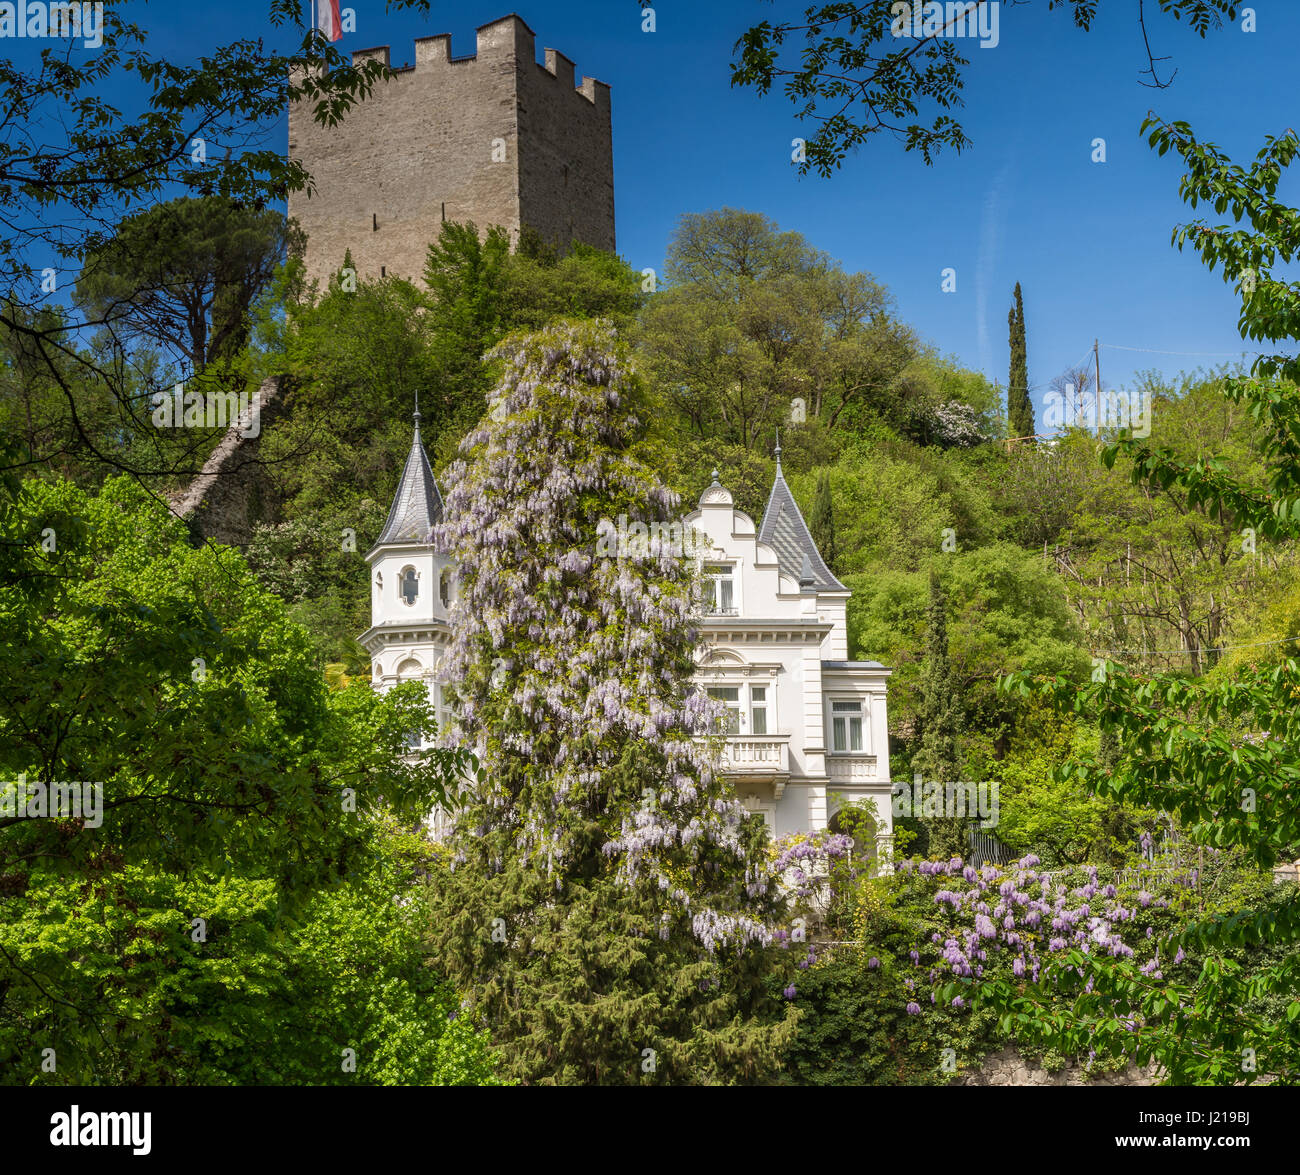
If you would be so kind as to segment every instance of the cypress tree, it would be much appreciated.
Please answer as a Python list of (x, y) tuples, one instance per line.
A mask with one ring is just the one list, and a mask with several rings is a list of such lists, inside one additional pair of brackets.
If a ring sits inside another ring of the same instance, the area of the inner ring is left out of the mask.
[[(921, 702), (918, 716), (921, 733), (920, 744), (912, 762), (914, 772), (919, 772), (924, 782), (957, 783), (960, 766), (958, 739), (961, 710), (959, 695), (950, 660), (946, 630), (946, 600), (938, 574), (932, 569), (930, 575), (930, 596), (927, 614), (927, 651), (920, 684)], [(959, 818), (942, 817), (926, 820), (930, 855), (946, 856), (966, 854), (965, 834), (966, 822)]]
[(810, 532), (815, 545), (832, 573), (838, 574), (836, 566), (836, 550), (831, 488), (828, 474), (824, 472), (819, 475), (814, 500), (810, 516)]
[(1023, 304), (1020, 283), (1016, 282), (1014, 293), (1014, 304), (1009, 314), (1010, 366), (1008, 388), (1008, 422), (1011, 435), (1015, 437), (1027, 437), (1035, 435), (1035, 421), (1027, 374), (1027, 355)]
[[(678, 499), (654, 474), (647, 425), (656, 411), (607, 322), (568, 323), (504, 341), (492, 354), (504, 367), (480, 426), (467, 436), (449, 473), (444, 519), (434, 540), (459, 560), (459, 586), (444, 673), (459, 714), (460, 740), (476, 752), (481, 770), (460, 798), (449, 842), (452, 866), (433, 884), (432, 938), (441, 964), (506, 1054), (509, 1073), (525, 1082), (555, 1084), (740, 1083), (773, 1073), (794, 1031), (791, 1006), (768, 996), (763, 979), (776, 958), (768, 926), (784, 907), (764, 863), (765, 828), (749, 818), (698, 737), (716, 729), (717, 711), (694, 687), (693, 560), (636, 527), (671, 521)], [(627, 517), (625, 541), (615, 528), (620, 514)]]

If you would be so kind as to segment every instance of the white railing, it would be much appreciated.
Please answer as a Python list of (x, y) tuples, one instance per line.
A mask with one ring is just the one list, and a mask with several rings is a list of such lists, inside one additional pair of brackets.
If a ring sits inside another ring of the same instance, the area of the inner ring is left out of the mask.
[(828, 755), (826, 759), (828, 777), (832, 783), (859, 783), (870, 782), (876, 780), (877, 758), (873, 755), (855, 755), (848, 757)]
[(722, 756), (722, 766), (724, 770), (739, 771), (753, 771), (776, 774), (789, 774), (788, 744), (790, 735), (734, 735), (727, 737)]

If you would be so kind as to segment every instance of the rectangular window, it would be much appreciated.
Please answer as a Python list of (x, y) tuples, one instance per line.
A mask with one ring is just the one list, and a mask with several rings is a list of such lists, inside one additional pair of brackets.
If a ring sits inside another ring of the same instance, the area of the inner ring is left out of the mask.
[(764, 735), (768, 734), (767, 711), (767, 686), (751, 686), (751, 733), (755, 735)]
[(832, 751), (844, 753), (858, 752), (863, 749), (861, 703), (857, 701), (832, 701)]
[(728, 565), (707, 565), (704, 569), (704, 596), (705, 612), (712, 614), (735, 614), (734, 569)]
[(708, 687), (707, 692), (709, 697), (723, 702), (726, 706), (726, 714), (723, 720), (723, 731), (729, 735), (737, 735), (740, 730), (740, 712), (739, 687), (725, 687)]
[(434, 683), (434, 690), (435, 712), (438, 725), (438, 735), (440, 740), (451, 728), (453, 721), (453, 715), (449, 704), (444, 695), (442, 683)]

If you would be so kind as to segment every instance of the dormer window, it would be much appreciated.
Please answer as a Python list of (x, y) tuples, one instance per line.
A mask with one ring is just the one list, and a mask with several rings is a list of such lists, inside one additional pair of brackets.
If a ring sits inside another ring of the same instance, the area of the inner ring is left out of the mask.
[(712, 564), (704, 566), (703, 577), (703, 600), (705, 612), (709, 614), (736, 615), (735, 594), (734, 567), (730, 565)]
[(399, 580), (399, 590), (402, 600), (408, 607), (414, 605), (419, 594), (418, 579), (418, 572), (412, 567), (408, 567), (402, 571)]

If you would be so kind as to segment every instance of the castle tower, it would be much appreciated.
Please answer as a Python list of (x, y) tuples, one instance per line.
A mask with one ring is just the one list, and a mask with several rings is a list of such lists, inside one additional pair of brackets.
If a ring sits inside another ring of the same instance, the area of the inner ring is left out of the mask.
[[(383, 691), (401, 682), (420, 679), (427, 684), (441, 730), (446, 727), (445, 709), (435, 672), (450, 639), (449, 615), (455, 592), (454, 563), (433, 548), (430, 531), (442, 516), (442, 499), (422, 444), (417, 410), (412, 445), (383, 530), (368, 557), (372, 591), (371, 627), (359, 638), (372, 657), (372, 685)], [(432, 740), (412, 738), (413, 749)]]
[[(310, 102), (290, 106), (289, 151), (310, 173), (316, 191), (292, 193), (288, 210), (307, 234), (306, 273), (323, 285), (350, 252), (359, 276), (372, 279), (388, 276), (421, 279), (429, 244), (438, 238), (443, 221), (472, 222), (483, 232), (490, 224), (507, 228), (515, 241), (524, 225), (562, 248), (577, 240), (611, 252), (615, 249), (611, 105), (608, 85), (589, 77), (574, 87), (574, 63), (553, 49), (545, 49), (545, 66), (536, 61), (535, 34), (521, 18), (512, 14), (477, 29), (477, 54), (453, 59), (447, 33), (415, 41), (415, 63), (379, 85), (334, 128), (314, 123)], [(353, 64), (375, 58), (390, 63), (388, 46), (354, 52)]]

